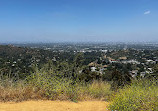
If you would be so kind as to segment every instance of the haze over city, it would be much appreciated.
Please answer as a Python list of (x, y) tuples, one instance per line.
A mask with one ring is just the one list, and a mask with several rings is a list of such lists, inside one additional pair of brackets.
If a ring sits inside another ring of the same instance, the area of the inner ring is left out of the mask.
[(158, 41), (158, 21), (158, 1), (156, 0), (0, 0), (0, 35), (1, 43), (14, 42), (22, 43), (25, 42), (153, 42)]

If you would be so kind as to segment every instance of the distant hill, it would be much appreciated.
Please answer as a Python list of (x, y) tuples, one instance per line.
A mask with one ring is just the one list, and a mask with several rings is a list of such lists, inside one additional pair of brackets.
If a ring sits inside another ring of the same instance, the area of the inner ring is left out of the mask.
[(11, 45), (0, 45), (0, 72), (2, 75), (11, 74), (9, 75), (22, 74), (28, 74), (31, 70), (32, 72), (32, 66), (36, 64), (36, 65), (40, 66), (48, 62), (48, 60), (52, 60), (53, 59), (55, 54), (53, 52), (40, 49), (34, 49), (23, 47), (18, 47)]

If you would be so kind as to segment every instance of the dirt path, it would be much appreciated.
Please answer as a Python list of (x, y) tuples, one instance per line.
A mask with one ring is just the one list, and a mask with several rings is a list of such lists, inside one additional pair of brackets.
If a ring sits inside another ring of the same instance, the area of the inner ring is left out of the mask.
[(101, 101), (88, 101), (80, 102), (76, 103), (67, 101), (25, 101), (27, 102), (13, 103), (0, 103), (0, 111), (107, 111), (106, 107), (108, 104), (107, 102)]

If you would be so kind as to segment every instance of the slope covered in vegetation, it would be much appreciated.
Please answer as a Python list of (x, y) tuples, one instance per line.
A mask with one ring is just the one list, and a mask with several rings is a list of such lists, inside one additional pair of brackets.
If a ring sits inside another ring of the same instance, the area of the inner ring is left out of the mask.
[[(128, 72), (121, 69), (115, 67), (111, 67), (110, 70), (104, 73), (100, 73), (99, 71), (91, 71), (89, 66), (84, 65), (84, 53), (76, 53), (71, 61), (61, 60), (55, 60), (49, 59), (41, 63), (37, 62), (33, 63), (29, 71), (25, 72), (18, 72), (14, 70), (16, 67), (7, 64), (17, 64), (14, 62), (14, 58), (19, 57), (24, 57), (22, 61), (21, 63), (26, 62), (28, 60), (32, 60), (33, 56), (37, 56), (42, 55), (38, 50), (18, 48), (15, 50), (18, 51), (15, 55), (9, 52), (16, 48), (10, 49), (6, 48), (1, 49), (0, 57), (7, 58), (5, 59), (0, 59), (1, 64), (0, 89), (0, 102), (14, 101), (19, 102), (19, 101), (34, 100), (68, 100), (76, 102), (86, 100), (104, 100), (110, 102), (109, 109), (114, 110), (126, 111), (153, 110), (158, 110), (158, 84), (157, 79), (158, 65), (156, 64), (154, 65), (152, 74), (148, 74), (144, 79), (139, 77), (133, 78)], [(26, 54), (25, 54), (27, 49), (27, 53), (33, 51), (27, 55), (31, 57), (30, 59), (25, 58)], [(10, 69), (8, 72), (3, 69)], [(24, 56), (20, 56), (23, 52)], [(21, 64), (19, 67), (24, 65)], [(10, 59), (9, 63), (5, 63), (9, 61)], [(9, 57), (9, 53), (11, 54)], [(8, 55), (5, 57), (4, 55)], [(24, 70), (22, 67), (22, 71)]]

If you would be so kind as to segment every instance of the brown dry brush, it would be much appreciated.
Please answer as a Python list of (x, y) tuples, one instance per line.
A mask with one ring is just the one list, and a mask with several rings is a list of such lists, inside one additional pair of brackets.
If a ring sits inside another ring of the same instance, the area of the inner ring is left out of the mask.
[[(6, 102), (10, 101), (17, 102), (29, 100), (68, 100), (76, 102), (80, 100), (80, 101), (84, 100), (103, 99), (107, 99), (109, 94), (110, 94), (110, 84), (100, 81), (95, 81), (90, 84), (87, 85), (79, 83), (76, 83), (72, 85), (70, 81), (62, 82), (60, 84), (52, 84), (52, 81), (49, 83), (41, 84), (40, 86), (36, 84), (32, 85), (34, 84), (27, 83), (24, 81), (12, 82), (7, 80), (2, 82), (4, 83), (2, 84), (0, 84), (0, 101), (2, 102)], [(42, 81), (38, 81), (40, 82), (42, 83)]]
[(32, 99), (36, 100), (39, 99), (45, 99), (44, 90), (39, 89), (31, 85), (27, 84), (23, 81), (19, 81), (21, 80), (15, 82), (11, 79), (3, 80), (1, 78), (0, 82), (1, 80), (0, 89), (0, 101), (3, 102), (13, 101), (16, 102), (24, 101)]

